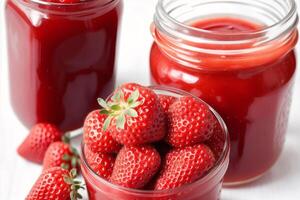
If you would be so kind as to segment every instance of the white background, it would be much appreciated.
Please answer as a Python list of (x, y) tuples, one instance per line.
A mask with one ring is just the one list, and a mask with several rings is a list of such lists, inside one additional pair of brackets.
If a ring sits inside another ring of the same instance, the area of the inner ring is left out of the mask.
[[(26, 135), (27, 131), (18, 121), (11, 110), (8, 93), (7, 79), (7, 67), (6, 56), (4, 18), (3, 14), (4, 10), (4, 0), (0, 0), (0, 86), (0, 200), (23, 200), (42, 169), (38, 166), (27, 162), (18, 157), (16, 153), (16, 149), (18, 145)], [(300, 77), (298, 72), (295, 90), (290, 123), (286, 145), (284, 151), (276, 165), (263, 178), (256, 182), (246, 186), (232, 189), (223, 189), (221, 200), (300, 200), (300, 104)], [(121, 40), (118, 61), (118, 69), (117, 78), (118, 84), (124, 82), (139, 82), (147, 85), (149, 80), (148, 60), (150, 47), (152, 40), (149, 30), (149, 26), (152, 20), (156, 0), (125, 0), (125, 6), (121, 36)]]

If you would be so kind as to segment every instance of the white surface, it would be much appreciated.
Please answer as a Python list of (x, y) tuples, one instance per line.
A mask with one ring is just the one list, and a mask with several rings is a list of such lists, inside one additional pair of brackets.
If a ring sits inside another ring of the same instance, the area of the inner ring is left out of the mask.
[[(38, 166), (27, 162), (18, 157), (15, 150), (28, 131), (18, 122), (13, 113), (9, 104), (7, 80), (7, 67), (5, 49), (3, 10), (3, 5), (5, 0), (1, 0), (0, 11), (1, 18), (0, 23), (0, 88), (0, 187), (0, 200), (23, 200), (42, 169)], [(285, 149), (279, 160), (272, 170), (261, 179), (254, 183), (243, 187), (232, 189), (224, 189), (222, 195), (222, 200), (300, 200), (300, 133), (300, 80), (298, 75), (295, 90), (290, 124)], [(125, 8), (121, 38), (117, 79), (119, 83), (133, 81), (148, 84), (149, 79), (148, 66), (148, 58), (149, 50), (152, 40), (149, 30), (149, 26), (152, 20), (156, 0), (125, 0)]]

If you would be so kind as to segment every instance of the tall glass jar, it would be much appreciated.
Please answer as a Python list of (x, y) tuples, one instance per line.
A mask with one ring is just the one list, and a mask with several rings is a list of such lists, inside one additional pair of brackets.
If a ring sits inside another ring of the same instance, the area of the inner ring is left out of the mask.
[(278, 158), (282, 150), (286, 133), (296, 66), (296, 58), (294, 48), (298, 38), (297, 26), (298, 18), (294, 0), (250, 0), (159, 0), (152, 28), (152, 33), (155, 40), (151, 49), (150, 62), (152, 84), (166, 85), (183, 89), (196, 95), (214, 107), (221, 115), (228, 127), (231, 139), (231, 150), (229, 168), (224, 181), (229, 185), (243, 184), (259, 177), (272, 167)]
[(23, 124), (28, 127), (40, 122), (48, 122), (56, 124), (64, 131), (71, 130), (81, 127), (85, 117), (89, 112), (97, 107), (96, 97), (104, 97), (111, 93), (115, 83), (115, 63), (118, 29), (122, 7), (122, 0), (89, 0), (60, 3), (60, 1), (36, 0), (7, 0), (6, 7), (6, 19), (10, 80), (11, 101), (13, 109)]

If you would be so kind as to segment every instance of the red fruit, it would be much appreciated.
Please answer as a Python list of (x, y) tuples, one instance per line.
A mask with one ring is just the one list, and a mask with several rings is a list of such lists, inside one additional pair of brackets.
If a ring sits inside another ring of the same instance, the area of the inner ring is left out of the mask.
[(143, 188), (151, 179), (157, 172), (160, 167), (161, 160), (158, 152), (152, 146), (128, 147), (124, 146), (120, 151), (116, 159), (115, 164), (112, 175), (110, 181), (115, 184), (130, 188), (137, 189)]
[(190, 146), (196, 144), (201, 143), (207, 140), (212, 136), (213, 132), (213, 128), (217, 122), (213, 114), (209, 109), (208, 106), (192, 97), (182, 97), (177, 100), (169, 107), (168, 116), (169, 126), (169, 130), (166, 139), (169, 144), (174, 147), (178, 148)]
[(103, 124), (108, 115), (103, 114), (100, 114), (100, 110), (96, 110), (94, 111), (93, 111), (86, 117), (83, 128), (83, 140), (86, 146), (94, 152), (112, 153), (116, 153), (120, 150), (121, 146), (121, 145), (114, 140), (111, 135), (109, 131), (104, 131), (103, 128)]
[(218, 160), (222, 154), (224, 149), (225, 141), (225, 134), (222, 128), (218, 122), (215, 127), (213, 133), (213, 134), (210, 139), (205, 142), (211, 149), (213, 152), (215, 156), (216, 160)]
[(163, 109), (165, 113), (167, 113), (170, 106), (174, 101), (175, 103), (176, 98), (172, 96), (164, 95), (158, 95), (158, 98)]
[(73, 168), (77, 168), (79, 165), (79, 157), (77, 152), (76, 149), (72, 148), (69, 144), (62, 142), (58, 141), (60, 142), (55, 142), (50, 145), (45, 154), (45, 156), (43, 162), (43, 168), (44, 170), (49, 168), (56, 167), (61, 167), (67, 170), (71, 170)]
[(100, 105), (103, 107), (101, 113), (109, 115), (104, 123), (104, 129), (108, 129), (111, 133), (113, 138), (120, 143), (126, 145), (139, 145), (158, 141), (164, 138), (166, 128), (164, 114), (158, 100), (158, 96), (150, 89), (137, 84), (129, 83), (121, 86), (115, 93), (108, 103), (101, 99), (98, 100)]
[(77, 193), (78, 191), (81, 187), (79, 182), (75, 181), (74, 182), (75, 175), (76, 177), (76, 172), (72, 170), (73, 171), (69, 172), (59, 167), (53, 167), (55, 168), (51, 168), (44, 171), (43, 172), (35, 183), (30, 192), (26, 198), (26, 200), (48, 200), (52, 199), (59, 200), (69, 200), (70, 198), (70, 194), (72, 194), (72, 200), (81, 195)]
[(62, 134), (59, 129), (55, 126), (51, 124), (43, 123), (41, 123), (36, 125), (31, 129), (29, 134), (23, 142), (19, 147), (17, 151), (18, 151), (19, 155), (30, 161), (41, 164), (43, 161), (44, 156), (46, 151), (51, 143), (61, 140), (61, 136)]
[(113, 168), (115, 161), (115, 156), (110, 154), (100, 153), (96, 153), (92, 152), (89, 148), (85, 147), (84, 150), (85, 159), (92, 170), (101, 177), (107, 180), (110, 178), (113, 170)]
[(174, 149), (169, 152), (166, 156), (161, 173), (155, 184), (155, 190), (162, 190), (175, 188), (183, 185), (197, 181), (198, 179), (202, 177), (213, 167), (215, 163), (215, 159), (212, 151), (207, 146), (202, 144), (197, 145), (188, 147), (180, 149)]

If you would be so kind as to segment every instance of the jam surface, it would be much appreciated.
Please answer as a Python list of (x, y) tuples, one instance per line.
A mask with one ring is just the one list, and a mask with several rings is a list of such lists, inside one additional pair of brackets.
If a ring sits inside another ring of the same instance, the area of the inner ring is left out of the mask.
[[(225, 182), (242, 182), (256, 177), (262, 174), (270, 168), (275, 162), (279, 156), (283, 147), (288, 121), (289, 111), (291, 99), (293, 81), (296, 65), (295, 52), (291, 50), (279, 56), (275, 53), (272, 55), (261, 52), (255, 54), (250, 58), (243, 55), (239, 57), (223, 59), (220, 67), (216, 61), (219, 57), (213, 54), (210, 58), (202, 57), (205, 64), (205, 69), (199, 64), (199, 69), (195, 68), (191, 68), (177, 62), (168, 56), (154, 43), (151, 50), (150, 63), (152, 84), (156, 84), (172, 86), (191, 92), (204, 100), (217, 110), (227, 124), (231, 139), (231, 151), (229, 169), (225, 177)], [(262, 26), (251, 22), (233, 18), (217, 18), (214, 19), (199, 21), (191, 23), (194, 27), (226, 34), (227, 33), (239, 33), (257, 30)], [(209, 66), (217, 66), (218, 70), (209, 70)], [(233, 47), (227, 46), (223, 47), (224, 49)], [(248, 59), (252, 61), (243, 62)]]
[(22, 122), (28, 128), (37, 123), (42, 122), (54, 123), (64, 131), (71, 130), (81, 127), (85, 116), (92, 110), (98, 107), (96, 101), (97, 97), (105, 97), (111, 92), (114, 87), (115, 81), (115, 71), (114, 69), (117, 38), (117, 32), (121, 10), (121, 4), (119, 3), (109, 8), (101, 8), (95, 11), (89, 12), (86, 9), (83, 14), (79, 14), (82, 10), (79, 4), (71, 13), (64, 13), (56, 14), (59, 10), (52, 11), (50, 6), (42, 9), (38, 11), (39, 8), (27, 8), (19, 1), (8, 0), (6, 8), (6, 13), (8, 36), (8, 48), (10, 79), (11, 98), (12, 106), (18, 117)]

